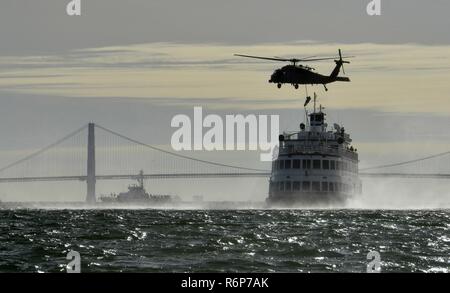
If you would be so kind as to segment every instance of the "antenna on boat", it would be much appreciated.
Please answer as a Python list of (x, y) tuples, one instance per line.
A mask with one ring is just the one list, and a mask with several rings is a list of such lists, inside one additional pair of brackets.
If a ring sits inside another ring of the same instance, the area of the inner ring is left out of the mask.
[(316, 92), (314, 92), (314, 114), (316, 111), (316, 102), (317, 96)]
[(306, 125), (309, 126), (310, 126), (310, 123), (308, 117), (308, 112), (305, 106), (304, 110), (305, 108), (305, 113)]

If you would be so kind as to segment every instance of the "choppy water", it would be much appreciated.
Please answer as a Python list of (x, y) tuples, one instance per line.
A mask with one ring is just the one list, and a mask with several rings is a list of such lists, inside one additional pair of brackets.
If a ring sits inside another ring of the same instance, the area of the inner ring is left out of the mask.
[(81, 254), (82, 272), (244, 272), (365, 272), (367, 263), (366, 256), (369, 251), (374, 250), (380, 252), (382, 272), (450, 272), (450, 210), (403, 211), (327, 210), (147, 210), (0, 210), (0, 272), (52, 272), (65, 271), (67, 251), (76, 250)]

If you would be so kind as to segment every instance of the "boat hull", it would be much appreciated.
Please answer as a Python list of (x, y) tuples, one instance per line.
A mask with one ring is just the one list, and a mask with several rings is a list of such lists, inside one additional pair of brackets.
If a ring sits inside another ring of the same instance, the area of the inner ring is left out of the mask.
[(347, 203), (352, 196), (350, 194), (330, 192), (326, 193), (322, 192), (291, 192), (289, 193), (274, 193), (269, 196), (266, 200), (266, 204), (270, 207), (345, 207)]

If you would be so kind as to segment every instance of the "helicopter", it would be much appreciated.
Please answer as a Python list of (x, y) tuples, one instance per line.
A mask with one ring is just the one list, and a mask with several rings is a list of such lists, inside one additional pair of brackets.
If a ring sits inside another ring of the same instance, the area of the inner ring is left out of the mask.
[[(288, 59), (276, 57), (265, 57), (246, 55), (238, 54), (234, 54), (234, 56), (267, 60), (287, 62), (291, 62), (291, 64), (275, 70), (271, 76), (269, 82), (277, 84), (277, 88), (281, 88), (282, 84), (289, 84), (293, 85), (295, 89), (298, 89), (300, 84), (311, 85), (322, 84), (327, 92), (328, 90), (326, 84), (338, 81), (343, 82), (350, 82), (349, 77), (340, 77), (339, 75), (341, 67), (345, 75), (345, 70), (343, 64), (348, 64), (351, 62), (343, 60), (343, 58), (352, 58), (355, 56), (342, 56), (341, 49), (338, 50), (339, 58), (337, 61), (335, 57), (315, 58), (318, 56), (312, 56), (301, 59), (291, 58), (293, 59)], [(305, 62), (303, 63), (326, 60), (334, 60), (336, 64), (335, 67), (329, 76), (313, 72), (315, 68), (300, 64), (297, 63), (301, 62)]]

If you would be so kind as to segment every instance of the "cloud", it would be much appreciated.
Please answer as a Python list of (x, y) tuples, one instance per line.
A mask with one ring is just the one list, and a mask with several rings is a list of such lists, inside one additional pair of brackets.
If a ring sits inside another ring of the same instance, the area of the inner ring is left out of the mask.
[[(293, 103), (299, 103), (305, 97), (304, 88), (297, 91), (287, 84), (280, 90), (266, 82), (272, 71), (284, 64), (233, 57), (234, 52), (266, 56), (289, 56), (298, 57), (314, 55), (335, 55), (338, 48), (342, 48), (345, 54), (358, 56), (345, 68), (353, 82), (343, 84), (337, 83), (329, 85), (330, 91), (326, 94), (321, 87), (310, 87), (309, 92), (318, 91), (327, 106), (337, 108), (373, 108), (385, 111), (444, 113), (450, 108), (450, 85), (448, 81), (450, 74), (450, 63), (449, 46), (430, 46), (414, 44), (386, 45), (365, 43), (359, 44), (331, 44), (315, 42), (272, 43), (243, 46), (218, 44), (191, 44), (153, 43), (74, 50), (66, 54), (42, 56), (10, 56), (0, 58), (0, 85), (3, 89), (19, 93), (74, 97), (171, 98), (170, 103), (177, 98), (181, 104), (193, 99), (204, 99), (205, 104), (212, 100), (215, 107), (229, 107), (231, 101), (237, 97), (240, 101), (239, 108), (250, 109), (255, 106), (265, 108), (284, 108)], [(329, 74), (334, 66), (333, 61), (314, 63), (318, 73)]]

